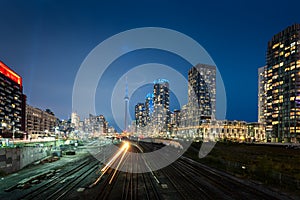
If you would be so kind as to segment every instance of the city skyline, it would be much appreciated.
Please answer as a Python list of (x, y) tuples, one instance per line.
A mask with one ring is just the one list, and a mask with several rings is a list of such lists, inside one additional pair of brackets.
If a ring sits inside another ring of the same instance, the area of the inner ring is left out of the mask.
[[(34, 3), (30, 5), (20, 2), (17, 9), (13, 3), (4, 2), (5, 10), (1, 15), (12, 16), (8, 18), (2, 17), (3, 29), (8, 30), (3, 33), (0, 59), (23, 77), (24, 87), (24, 92), (28, 97), (28, 104), (45, 109), (50, 108), (61, 119), (68, 119), (71, 114), (71, 96), (73, 83), (77, 70), (88, 53), (99, 43), (114, 34), (132, 28), (144, 26), (162, 26), (180, 31), (192, 37), (205, 47), (216, 63), (224, 80), (228, 103), (227, 118), (233, 120), (257, 121), (257, 68), (265, 65), (265, 56), (267, 48), (267, 43), (273, 35), (295, 22), (300, 21), (298, 16), (291, 11), (298, 6), (290, 7), (288, 16), (283, 6), (275, 6), (270, 10), (267, 3), (252, 3), (248, 2), (244, 5), (238, 2), (229, 4), (220, 3), (215, 6), (207, 2), (202, 4), (194, 2), (182, 9), (180, 4), (162, 4), (158, 7), (150, 4), (151, 8), (158, 11), (158, 16), (147, 17), (148, 11), (134, 10), (131, 15), (128, 14), (132, 8), (128, 5), (128, 10), (113, 7), (108, 3), (101, 3), (87, 2), (68, 5), (72, 9), (66, 9), (66, 2), (57, 5), (52, 2), (46, 2)], [(128, 64), (128, 68), (152, 59), (150, 55), (163, 54), (153, 60), (162, 62), (180, 70), (187, 77), (186, 69), (191, 67), (181, 60), (170, 61), (173, 55), (168, 55), (164, 52), (147, 51), (147, 52), (135, 52), (117, 61), (111, 69), (115, 69), (124, 64)], [(97, 114), (103, 114), (114, 125), (111, 114), (104, 108), (109, 102), (103, 101), (97, 108)], [(114, 8), (120, 12), (114, 16), (106, 11), (102, 14), (97, 12), (97, 8)], [(165, 22), (161, 22), (160, 18), (168, 16), (162, 12), (167, 8), (171, 17), (167, 18)], [(255, 17), (248, 12), (242, 14), (246, 10), (253, 10), (257, 10)], [(82, 9), (81, 22), (76, 15), (76, 11)], [(123, 25), (120, 21), (124, 15), (129, 24)], [(86, 8), (93, 4), (96, 8), (88, 13)], [(195, 7), (203, 7), (203, 14), (197, 13)], [(170, 23), (174, 21), (181, 22), (187, 27), (182, 27), (177, 23)], [(142, 14), (143, 18), (134, 20), (138, 14)], [(283, 18), (272, 13), (277, 10)], [(178, 16), (174, 14), (183, 9), (182, 14)], [(248, 106), (244, 108), (241, 102), (245, 102)], [(197, 20), (206, 15), (205, 20)], [(60, 23), (56, 23), (57, 19), (62, 19)], [(77, 30), (78, 26), (82, 26), (82, 30)], [(221, 31), (223, 37), (218, 37)], [(210, 15), (212, 8), (215, 12)], [(233, 72), (239, 76), (232, 76)], [(85, 39), (90, 34), (89, 40)], [(244, 23), (246, 19), (250, 23)], [(239, 20), (235, 19), (238, 14)], [(228, 40), (224, 41), (225, 36)], [(56, 13), (53, 17), (52, 13)]]
[(14, 1), (2, 0), (0, 16), (1, 33), (0, 39), (0, 199), (154, 199), (299, 199), (300, 194), (300, 28), (299, 1), (275, 2), (257, 1), (171, 1), (102, 1), (96, 0), (80, 1), (52, 0)]

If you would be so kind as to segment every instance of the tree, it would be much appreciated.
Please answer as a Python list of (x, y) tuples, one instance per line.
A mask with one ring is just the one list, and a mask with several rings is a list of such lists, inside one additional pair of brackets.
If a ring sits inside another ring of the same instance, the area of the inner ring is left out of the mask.
[(53, 115), (54, 117), (54, 113), (48, 108), (44, 111), (47, 112), (49, 114)]

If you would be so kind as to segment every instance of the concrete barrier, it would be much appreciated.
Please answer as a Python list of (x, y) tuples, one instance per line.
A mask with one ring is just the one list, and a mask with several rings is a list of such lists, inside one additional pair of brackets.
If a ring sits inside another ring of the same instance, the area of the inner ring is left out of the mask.
[(15, 172), (38, 160), (39, 160), (49, 155), (50, 149), (50, 147), (24, 147), (20, 148), (0, 148), (0, 171), (7, 174)]

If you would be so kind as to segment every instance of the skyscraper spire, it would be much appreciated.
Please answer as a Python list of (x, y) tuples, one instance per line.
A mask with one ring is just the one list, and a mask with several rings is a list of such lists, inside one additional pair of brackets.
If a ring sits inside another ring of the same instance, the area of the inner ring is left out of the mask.
[(126, 75), (126, 79), (125, 94), (125, 98), (124, 96), (125, 104), (125, 112), (124, 127), (124, 132), (127, 132), (128, 126), (128, 105), (129, 101), (128, 90), (128, 86), (127, 77)]

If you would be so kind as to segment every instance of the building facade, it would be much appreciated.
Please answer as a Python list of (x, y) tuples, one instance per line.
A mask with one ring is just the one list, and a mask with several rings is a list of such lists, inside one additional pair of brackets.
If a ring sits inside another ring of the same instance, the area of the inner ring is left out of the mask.
[(266, 142), (265, 125), (264, 123), (254, 122), (250, 123), (247, 123), (247, 141), (250, 142)]
[(265, 110), (266, 102), (266, 86), (265, 82), (266, 74), (266, 66), (265, 66), (258, 68), (258, 122), (264, 124), (265, 122), (265, 114), (266, 108)]
[(197, 141), (221, 141), (244, 142), (265, 142), (266, 138), (265, 137), (265, 127), (261, 124), (256, 122), (254, 123), (248, 123), (244, 121), (239, 121), (233, 120), (235, 121), (225, 120), (213, 120), (208, 122), (208, 121), (204, 122), (197, 126), (179, 127), (177, 133), (177, 137), (186, 137), (191, 138)]
[(107, 133), (108, 131), (108, 123), (103, 115), (101, 115), (95, 116), (90, 114), (89, 117), (84, 120), (84, 132), (88, 133), (90, 136), (94, 137), (98, 137), (102, 135)]
[(75, 112), (72, 112), (71, 115), (71, 125), (75, 130), (79, 130), (80, 126), (80, 119), (79, 115)]
[(266, 132), (268, 141), (277, 142), (295, 142), (300, 141), (300, 24), (296, 24), (289, 27), (272, 37), (268, 44), (266, 56), (266, 67), (264, 67), (263, 78), (265, 101), (259, 105), (259, 111), (263, 110), (263, 115), (258, 115), (263, 119), (259, 119), (266, 124)]
[(48, 109), (45, 111), (35, 107), (28, 105), (26, 105), (26, 124), (25, 128), (30, 137), (34, 139), (41, 136), (46, 136), (55, 135), (55, 128), (58, 124), (58, 120), (55, 116), (53, 112), (52, 112)]
[(153, 100), (154, 98), (154, 94), (152, 93), (148, 93), (145, 98), (145, 106), (146, 120), (146, 124), (150, 122), (151, 121), (151, 117), (153, 113), (154, 109), (154, 104)]
[(145, 104), (143, 103), (137, 103), (135, 106), (135, 119), (137, 132), (139, 130), (146, 125), (146, 120), (147, 120)]
[(158, 79), (154, 81), (153, 99), (154, 103), (154, 107), (160, 105), (167, 110), (169, 110), (169, 106), (170, 102), (169, 97), (169, 81), (165, 79)]
[(175, 134), (177, 134), (178, 128), (180, 127), (181, 123), (181, 111), (177, 109), (175, 109), (171, 114), (171, 124), (170, 122), (171, 128), (171, 132)]
[(213, 120), (215, 119), (216, 105), (216, 67), (204, 64), (198, 64), (191, 68), (188, 73), (188, 103), (186, 107), (187, 110), (184, 113), (184, 117), (188, 126), (197, 126), (203, 122)]
[(0, 137), (8, 138), (12, 138), (16, 137), (20, 138), (23, 137), (23, 132), (25, 128), (25, 111), (26, 97), (23, 93), (22, 78), (16, 73), (6, 65), (0, 61)]
[(153, 100), (154, 104), (154, 108), (152, 118), (153, 127), (155, 128), (155, 132), (165, 132), (169, 131), (169, 129), (168, 125), (170, 124), (170, 113), (169, 106), (170, 102), (169, 91), (169, 81), (165, 79), (158, 79), (154, 81)]

